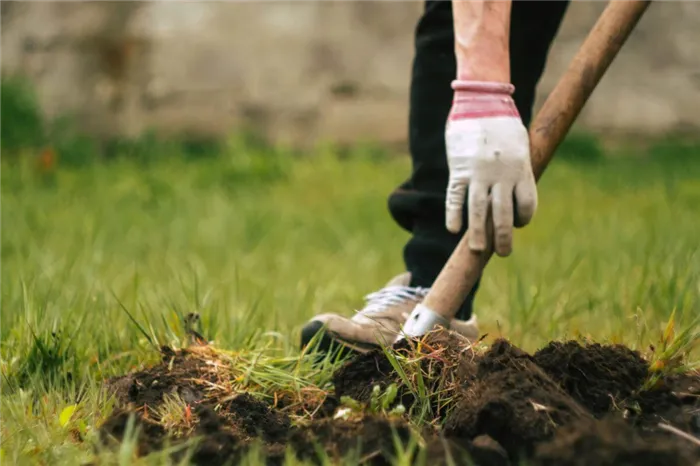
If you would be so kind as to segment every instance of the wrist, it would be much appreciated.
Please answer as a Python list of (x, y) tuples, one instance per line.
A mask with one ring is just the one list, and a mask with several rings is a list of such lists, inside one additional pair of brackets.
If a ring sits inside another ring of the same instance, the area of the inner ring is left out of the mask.
[(477, 50), (460, 50), (459, 47), (456, 53), (457, 65), (457, 79), (467, 81), (478, 81), (511, 82), (509, 58), (507, 51), (500, 54), (493, 50), (481, 52)]

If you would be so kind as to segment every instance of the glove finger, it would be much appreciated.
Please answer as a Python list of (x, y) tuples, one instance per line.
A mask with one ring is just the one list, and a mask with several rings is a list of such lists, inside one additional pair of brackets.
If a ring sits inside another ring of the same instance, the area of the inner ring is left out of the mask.
[(522, 227), (528, 224), (533, 217), (536, 211), (538, 203), (538, 195), (534, 177), (531, 176), (526, 179), (520, 181), (515, 187), (514, 193), (515, 203), (515, 212), (514, 225), (517, 227)]
[(469, 185), (469, 202), (468, 206), (469, 226), (469, 247), (474, 251), (483, 251), (486, 247), (487, 242), (486, 237), (486, 224), (488, 208), (488, 186), (485, 184), (474, 182)]
[(513, 190), (511, 185), (497, 184), (492, 190), (492, 212), (494, 228), (494, 249), (497, 254), (502, 257), (508, 256), (512, 250), (513, 214)]
[(446, 227), (448, 231), (455, 234), (459, 233), (462, 227), (462, 222), (464, 205), (468, 180), (450, 179), (446, 195)]

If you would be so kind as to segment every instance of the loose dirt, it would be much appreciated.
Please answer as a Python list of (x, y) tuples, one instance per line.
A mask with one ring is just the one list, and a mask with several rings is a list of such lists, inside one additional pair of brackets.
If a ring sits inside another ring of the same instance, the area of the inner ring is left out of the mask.
[[(284, 393), (269, 397), (232, 390), (234, 374), (213, 348), (162, 349), (162, 363), (106, 382), (106, 388), (116, 396), (118, 407), (100, 429), (102, 442), (113, 445), (123, 441), (130, 416), (141, 427), (137, 445), (140, 456), (163, 449), (165, 445), (186, 445), (193, 441), (191, 462), (210, 465), (235, 464), (252, 451), (259, 451), (269, 464), (282, 464), (291, 450), (301, 460), (320, 463), (319, 450), (335, 461), (353, 454), (352, 463), (388, 465), (400, 454), (432, 464), (514, 465), (525, 461), (531, 465), (664, 465), (695, 466), (700, 464), (700, 446), (658, 426), (666, 423), (694, 436), (700, 436), (700, 373), (666, 377), (649, 390), (643, 387), (649, 376), (649, 365), (641, 355), (621, 345), (582, 344), (574, 341), (552, 342), (530, 355), (501, 338), (488, 348), (476, 350), (459, 336), (448, 332), (434, 332), (420, 341), (403, 341), (388, 354), (380, 350), (352, 357), (334, 373), (331, 386), (294, 394)], [(348, 409), (339, 402), (348, 398), (369, 404), (375, 384), (385, 391), (393, 383), (399, 387), (397, 396), (385, 412)], [(409, 414), (424, 420), (421, 428), (408, 422)], [(400, 403), (407, 409), (405, 414), (387, 412)], [(172, 454), (175, 460), (185, 454), (183, 449)], [(421, 449), (412, 448), (418, 438)]]
[(576, 341), (556, 342), (551, 343), (534, 354), (534, 362), (540, 367), (568, 393), (571, 397), (584, 406), (594, 415), (601, 416), (610, 410), (614, 401), (627, 399), (635, 393), (644, 382), (647, 377), (648, 364), (639, 354), (621, 345), (606, 346), (598, 344), (591, 344), (583, 348)]

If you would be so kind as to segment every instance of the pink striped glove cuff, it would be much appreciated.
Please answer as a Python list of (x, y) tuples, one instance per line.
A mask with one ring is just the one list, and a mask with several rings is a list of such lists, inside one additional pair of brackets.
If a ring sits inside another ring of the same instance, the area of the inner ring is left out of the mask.
[(512, 98), (515, 89), (512, 84), (504, 83), (454, 80), (451, 86), (454, 91), (453, 105), (449, 115), (449, 120), (455, 120), (494, 117), (520, 117), (519, 113)]

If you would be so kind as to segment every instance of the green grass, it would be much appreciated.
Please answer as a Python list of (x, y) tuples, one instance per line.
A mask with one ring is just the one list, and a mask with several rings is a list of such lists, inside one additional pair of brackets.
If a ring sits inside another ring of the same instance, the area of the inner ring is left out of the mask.
[[(157, 360), (153, 344), (179, 344), (183, 336), (181, 317), (192, 310), (201, 313), (204, 333), (220, 347), (255, 355), (269, 367), (250, 362), (262, 382), (299, 388), (300, 383), (325, 384), (332, 366), (320, 370), (297, 364), (291, 374), (279, 369), (297, 356), (298, 330), (309, 317), (320, 312), (350, 313), (362, 305), (362, 297), (402, 270), (402, 247), (409, 236), (392, 222), (386, 208), (386, 196), (410, 171), (408, 156), (384, 157), (359, 149), (342, 158), (330, 147), (304, 157), (262, 149), (234, 137), (220, 155), (195, 161), (182, 157), (160, 157), (151, 162), (122, 158), (70, 168), (39, 176), (32, 163), (8, 162), (2, 165), (2, 311), (0, 319), (2, 386), (2, 464), (79, 464), (92, 460), (97, 428), (112, 406), (99, 392), (100, 381)], [(514, 253), (508, 259), (494, 258), (487, 268), (476, 305), (482, 328), (492, 338), (503, 336), (531, 351), (553, 338), (589, 337), (596, 340), (622, 342), (645, 352), (650, 344), (658, 345), (673, 310), (676, 329), (687, 328), (700, 306), (700, 263), (698, 254), (700, 223), (700, 145), (666, 142), (635, 151), (622, 149), (587, 163), (575, 141), (561, 150), (575, 155), (566, 162), (555, 162), (540, 183), (540, 208), (532, 224), (516, 233)], [(128, 444), (119, 452), (102, 452), (108, 464), (132, 464)], [(77, 403), (79, 409), (61, 426), (61, 410)], [(71, 441), (75, 429), (84, 435), (85, 442)]]

